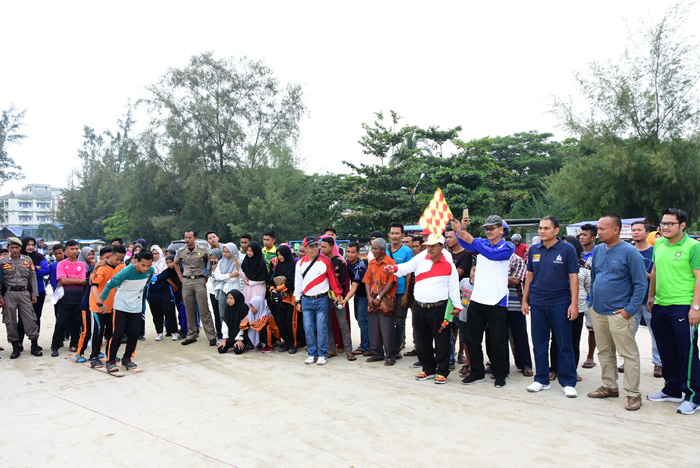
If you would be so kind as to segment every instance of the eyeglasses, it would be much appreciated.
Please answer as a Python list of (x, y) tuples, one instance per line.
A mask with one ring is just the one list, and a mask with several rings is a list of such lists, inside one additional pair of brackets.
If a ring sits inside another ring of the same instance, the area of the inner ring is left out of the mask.
[(490, 232), (496, 230), (496, 229), (501, 226), (491, 226), (487, 227), (484, 227), (484, 229), (485, 231)]
[(680, 222), (661, 222), (660, 225), (660, 227), (672, 227), (677, 224), (680, 224)]

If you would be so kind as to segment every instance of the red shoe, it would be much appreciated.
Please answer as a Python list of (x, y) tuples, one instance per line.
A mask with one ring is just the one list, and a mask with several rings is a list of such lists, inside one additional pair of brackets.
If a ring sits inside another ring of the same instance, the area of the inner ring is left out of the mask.
[(261, 351), (264, 353), (269, 353), (273, 351), (275, 349), (271, 346), (267, 346)]

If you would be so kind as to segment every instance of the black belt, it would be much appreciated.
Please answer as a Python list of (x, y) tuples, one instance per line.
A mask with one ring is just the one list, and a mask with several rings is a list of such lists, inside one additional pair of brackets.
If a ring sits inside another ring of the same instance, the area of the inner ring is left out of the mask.
[(194, 276), (185, 276), (182, 278), (187, 279), (193, 280), (196, 279), (200, 279), (205, 277), (205, 275), (196, 275)]
[(327, 292), (325, 293), (324, 293), (317, 295), (314, 296), (302, 295), (303, 298), (312, 299), (317, 299), (326, 296), (327, 298), (328, 294)]
[(438, 307), (443, 305), (446, 303), (446, 299), (441, 301), (432, 303), (424, 303), (417, 301), (413, 302), (422, 308), (428, 309)]
[(9, 290), (13, 292), (19, 292), (26, 291), (28, 290), (27, 286), (8, 286)]

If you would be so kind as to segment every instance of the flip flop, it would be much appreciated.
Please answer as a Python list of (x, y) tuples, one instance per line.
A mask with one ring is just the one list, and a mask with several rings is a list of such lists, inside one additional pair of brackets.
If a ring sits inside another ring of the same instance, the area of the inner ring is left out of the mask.
[(549, 374), (549, 380), (552, 381), (556, 380), (557, 376), (557, 373), (552, 371)]
[(414, 350), (404, 353), (404, 356), (417, 356), (417, 352)]
[(459, 355), (458, 358), (457, 362), (460, 364), (465, 364), (466, 362), (466, 357), (463, 355)]
[(326, 357), (329, 358), (336, 357), (337, 355), (337, 353), (333, 352), (329, 352), (328, 356)]
[(354, 355), (361, 355), (365, 352), (363, 351), (362, 350), (358, 348), (359, 349), (357, 349), (351, 353)]
[(589, 369), (594, 367), (598, 364), (595, 362), (591, 361), (587, 361), (582, 364), (582, 368), (583, 368)]
[(347, 356), (348, 361), (356, 361), (356, 358), (354, 353), (348, 353)]

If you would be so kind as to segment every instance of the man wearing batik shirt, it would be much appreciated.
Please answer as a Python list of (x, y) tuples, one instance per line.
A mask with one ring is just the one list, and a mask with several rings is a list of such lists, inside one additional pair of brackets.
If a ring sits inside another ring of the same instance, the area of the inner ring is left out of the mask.
[(515, 252), (511, 257), (509, 265), (508, 287), (509, 291), (507, 311), (507, 318), (509, 333), (512, 338), (512, 351), (516, 366), (521, 371), (524, 376), (533, 376), (532, 364), (527, 327), (527, 321), (521, 310), (522, 298), (522, 288), (526, 278), (527, 270), (526, 265), (522, 258)]

